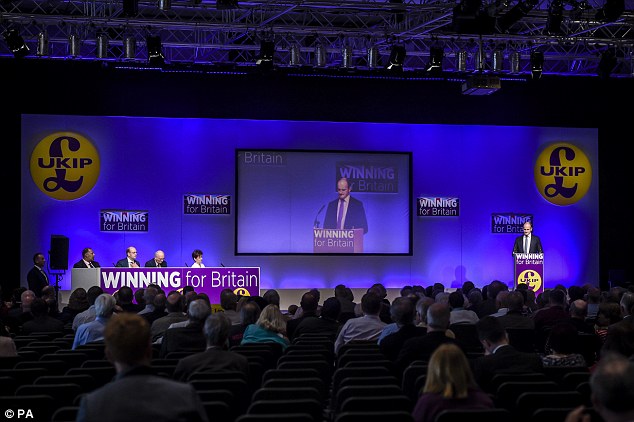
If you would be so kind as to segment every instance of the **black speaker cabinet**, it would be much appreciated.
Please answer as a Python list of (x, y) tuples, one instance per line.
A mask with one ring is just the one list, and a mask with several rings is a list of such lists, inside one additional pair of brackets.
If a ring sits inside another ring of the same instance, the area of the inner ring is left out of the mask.
[(68, 270), (68, 265), (69, 238), (65, 236), (61, 235), (51, 235), (50, 248), (50, 254), (49, 265), (51, 270)]

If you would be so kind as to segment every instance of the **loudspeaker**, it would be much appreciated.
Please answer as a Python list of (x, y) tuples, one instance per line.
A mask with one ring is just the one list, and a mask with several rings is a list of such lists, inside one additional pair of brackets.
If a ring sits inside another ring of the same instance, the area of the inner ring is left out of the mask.
[(50, 248), (49, 255), (50, 253), (49, 266), (51, 270), (68, 270), (68, 264), (69, 238), (65, 236), (61, 235), (51, 235)]

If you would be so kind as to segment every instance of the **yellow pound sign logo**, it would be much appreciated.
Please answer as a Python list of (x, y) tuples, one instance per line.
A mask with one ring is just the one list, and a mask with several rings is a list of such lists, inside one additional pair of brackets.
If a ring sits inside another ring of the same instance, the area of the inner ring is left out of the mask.
[(250, 296), (250, 294), (248, 290), (244, 288), (238, 288), (234, 290), (234, 293), (239, 296)]
[(525, 270), (518, 275), (517, 283), (520, 284), (520, 283), (527, 284), (530, 290), (535, 291), (539, 291), (542, 285), (542, 279), (539, 273), (533, 270)]

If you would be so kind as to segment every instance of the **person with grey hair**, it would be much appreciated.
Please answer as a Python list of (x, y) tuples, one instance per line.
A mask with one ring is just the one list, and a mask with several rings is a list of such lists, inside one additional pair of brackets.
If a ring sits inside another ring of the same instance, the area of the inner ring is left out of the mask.
[(104, 338), (104, 332), (107, 322), (113, 317), (116, 303), (115, 297), (107, 293), (101, 293), (96, 299), (94, 304), (95, 308), (95, 320), (82, 324), (78, 327), (73, 344), (72, 349), (76, 349), (77, 346), (93, 342), (102, 342)]
[(238, 325), (231, 325), (229, 333), (229, 347), (235, 346), (240, 344), (247, 326), (255, 324), (258, 319), (261, 312), (261, 307), (254, 301), (246, 302), (240, 309), (241, 323)]
[(404, 343), (411, 338), (424, 336), (427, 331), (425, 327), (417, 327), (414, 322), (416, 311), (414, 299), (407, 297), (399, 297), (394, 299), (390, 308), (392, 318), (397, 329), (391, 333), (384, 336), (379, 342), (380, 351), (391, 361), (396, 361), (399, 353)]
[[(623, 356), (615, 353), (611, 353), (601, 358), (590, 378), (591, 396), (592, 407), (605, 422), (622, 422), (634, 420), (634, 363)], [(565, 422), (588, 422), (592, 420), (591, 415), (586, 413), (586, 406), (579, 406), (567, 415)]]
[(203, 330), (207, 347), (205, 351), (191, 355), (179, 361), (174, 371), (173, 378), (180, 381), (188, 381), (192, 374), (199, 372), (207, 373), (232, 371), (243, 373), (248, 379), (248, 361), (246, 357), (235, 352), (228, 350), (228, 337), (231, 326), (231, 322), (224, 314), (219, 312), (210, 315), (206, 320)]
[(211, 313), (211, 308), (204, 299), (196, 299), (189, 303), (188, 312), (188, 319), (185, 326), (180, 326), (174, 327), (175, 323), (165, 331), (161, 345), (159, 357), (164, 358), (171, 352), (176, 351), (186, 351), (197, 352), (205, 350), (206, 346), (206, 340), (203, 331), (203, 326), (207, 318)]
[(427, 361), (440, 344), (448, 343), (452, 343), (462, 347), (455, 339), (445, 335), (450, 323), (450, 307), (446, 304), (438, 303), (434, 303), (427, 309), (427, 334), (423, 336), (416, 336), (405, 341), (401, 349), (395, 362), (396, 369), (402, 373), (409, 364), (416, 360), (422, 360)]

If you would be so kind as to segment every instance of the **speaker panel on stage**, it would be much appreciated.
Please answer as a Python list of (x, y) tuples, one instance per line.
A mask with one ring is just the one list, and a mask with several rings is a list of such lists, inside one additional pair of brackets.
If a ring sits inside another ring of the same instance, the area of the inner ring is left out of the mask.
[(69, 238), (65, 236), (61, 235), (51, 235), (50, 248), (49, 255), (49, 266), (51, 270), (68, 270), (68, 264)]

